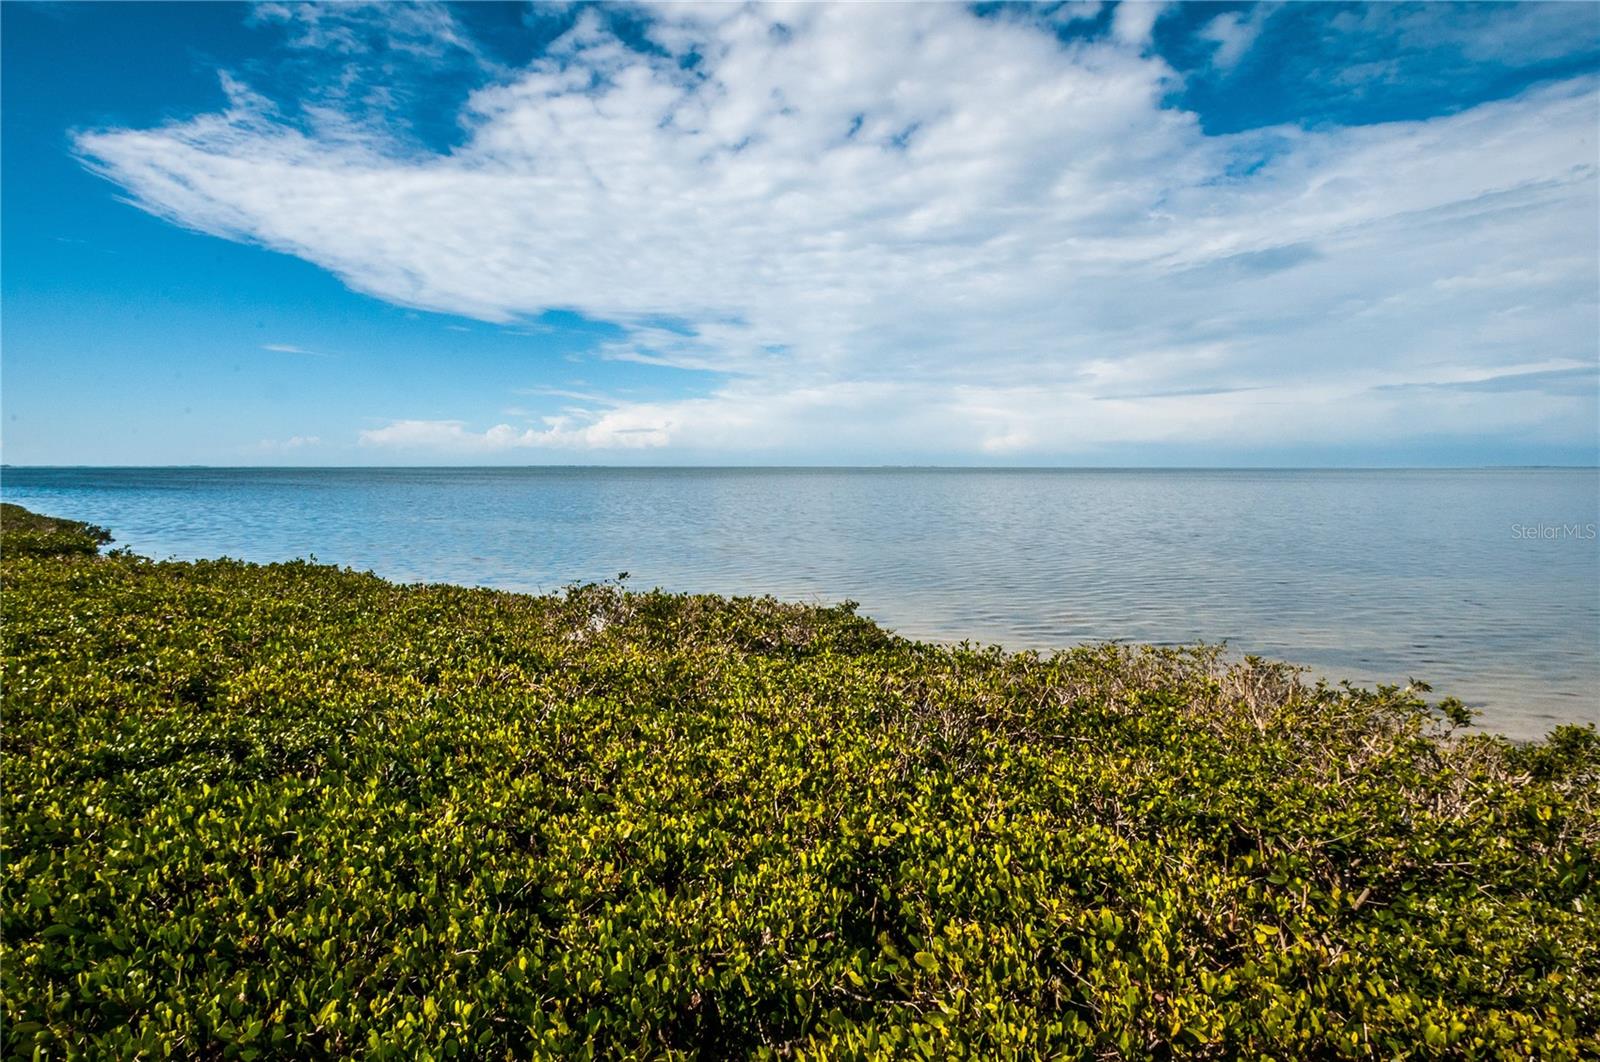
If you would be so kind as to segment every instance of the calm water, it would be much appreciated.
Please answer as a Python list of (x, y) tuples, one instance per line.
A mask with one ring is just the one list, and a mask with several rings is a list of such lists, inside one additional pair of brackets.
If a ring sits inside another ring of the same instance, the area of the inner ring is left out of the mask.
[(1367, 682), (1421, 678), (1483, 710), (1481, 724), (1517, 736), (1537, 736), (1559, 721), (1600, 722), (1600, 472), (1593, 470), (1378, 471), (707, 470), (703, 469), (105, 470), (12, 468), (0, 473), (4, 498), (46, 512), (108, 525), (121, 544), (155, 557), (233, 556), (262, 562), (308, 555), (406, 581), (443, 581), (536, 592), (630, 571), (629, 585), (822, 601), (857, 599), (866, 613), (907, 636), (1042, 648), (1109, 639), (1162, 643), (1226, 640), (1233, 649), (1304, 663), (1324, 674)]

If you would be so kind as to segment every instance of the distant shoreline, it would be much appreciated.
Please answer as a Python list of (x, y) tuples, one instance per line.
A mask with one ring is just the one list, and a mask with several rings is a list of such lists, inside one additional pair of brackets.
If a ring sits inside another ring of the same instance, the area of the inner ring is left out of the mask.
[(419, 465), (393, 464), (355, 465), (223, 465), (201, 464), (131, 465), (61, 464), (0, 464), (0, 470), (136, 471), (142, 470), (269, 471), (528, 471), (532, 470), (657, 471), (881, 471), (984, 472), (1272, 472), (1303, 473), (1336, 472), (1375, 472), (1600, 471), (1600, 465), (1571, 464), (1411, 465), (1378, 466), (1374, 465), (1191, 465), (1177, 466), (1155, 465), (922, 465), (918, 464), (802, 465), (731, 464), (627, 465), (583, 464)]

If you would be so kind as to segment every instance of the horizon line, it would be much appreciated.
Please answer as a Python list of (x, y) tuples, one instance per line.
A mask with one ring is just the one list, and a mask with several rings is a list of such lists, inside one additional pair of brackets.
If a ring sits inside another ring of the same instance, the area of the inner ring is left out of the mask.
[(1400, 465), (1059, 465), (912, 464), (908, 463), (858, 464), (615, 464), (577, 463), (495, 464), (239, 465), (188, 463), (123, 465), (117, 464), (18, 464), (0, 461), (0, 470), (150, 471), (173, 470), (242, 471), (516, 471), (545, 470), (706, 471), (725, 470), (764, 471), (1077, 471), (1089, 472), (1180, 471), (1449, 471), (1548, 470), (1600, 471), (1600, 464), (1566, 464), (1544, 463)]

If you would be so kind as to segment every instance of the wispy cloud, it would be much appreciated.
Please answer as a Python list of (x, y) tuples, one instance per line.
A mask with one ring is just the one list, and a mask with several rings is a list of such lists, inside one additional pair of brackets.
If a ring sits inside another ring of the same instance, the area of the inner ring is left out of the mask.
[(411, 2), (361, 2), (354, 0), (335, 2), (271, 2), (254, 4), (250, 20), (259, 24), (279, 24), (289, 29), (289, 46), (344, 55), (359, 55), (381, 50), (435, 59), (455, 49), (475, 56), (483, 54), (477, 43), (461, 31), (449, 10), (443, 3)]
[(1216, 47), (1212, 59), (1213, 65), (1226, 72), (1236, 67), (1257, 41), (1267, 21), (1275, 12), (1278, 5), (1270, 3), (1255, 4), (1246, 12), (1226, 12), (1213, 18), (1201, 31), (1201, 36), (1215, 43)]
[(1118, 41), (1140, 48), (1147, 47), (1151, 41), (1154, 25), (1173, 5), (1162, 0), (1127, 0), (1117, 4), (1112, 17), (1112, 34)]
[[(467, 142), (441, 154), (396, 149), (382, 123), (352, 123), (334, 137), (283, 119), (241, 87), (228, 111), (152, 129), (108, 129), (78, 136), (79, 153), (145, 209), (191, 228), (295, 254), (392, 303), (518, 326), (553, 308), (622, 326), (606, 357), (716, 372), (722, 383), (698, 398), (563, 412), (534, 430), (406, 418), (361, 434), (365, 445), (476, 451), (524, 447), (827, 448), (961, 449), (974, 454), (1072, 454), (1118, 441), (1227, 438), (1301, 445), (1535, 426), (1551, 439), (1593, 438), (1594, 403), (1557, 389), (1504, 393), (1373, 390), (1451, 370), (1494, 374), (1537, 358), (1593, 359), (1597, 327), (1596, 80), (1580, 76), (1432, 120), (1206, 135), (1195, 115), (1172, 108), (1174, 72), (1149, 46), (1159, 7), (1120, 4), (1107, 36), (1065, 44), (1036, 20), (979, 17), (957, 5), (664, 8), (642, 24), (650, 48), (633, 47), (591, 9), (537, 61), (476, 91), (461, 117)], [(1252, 23), (1211, 21), (1217, 63), (1239, 62), (1253, 36)], [(1514, 286), (1473, 286), (1493, 275), (1520, 278)]]
[(271, 352), (319, 357), (333, 357), (334, 355), (324, 352), (306, 349), (292, 344), (271, 343), (262, 345), (261, 349)]
[(603, 405), (615, 404), (616, 400), (613, 396), (604, 395), (594, 391), (584, 391), (544, 386), (517, 389), (515, 393), (528, 396), (546, 396), (561, 397)]
[(1571, 395), (1591, 398), (1600, 392), (1600, 365), (1565, 365), (1557, 368), (1537, 368), (1520, 371), (1474, 375), (1466, 378), (1408, 382), (1382, 385), (1377, 389), (1391, 391), (1451, 391), (1459, 393), (1476, 392), (1503, 394), (1519, 392), (1537, 392), (1554, 395)]
[(269, 453), (288, 453), (318, 446), (321, 444), (321, 438), (315, 435), (294, 435), (286, 439), (281, 440), (271, 439), (263, 439), (257, 445), (257, 450)]
[(380, 427), (359, 432), (360, 445), (408, 451), (461, 453), (492, 453), (520, 449), (564, 449), (568, 450), (660, 448), (670, 442), (670, 423), (654, 417), (647, 406), (594, 417), (562, 415), (543, 418), (543, 428), (517, 428), (503, 423), (481, 431), (473, 431), (459, 420), (399, 420)]

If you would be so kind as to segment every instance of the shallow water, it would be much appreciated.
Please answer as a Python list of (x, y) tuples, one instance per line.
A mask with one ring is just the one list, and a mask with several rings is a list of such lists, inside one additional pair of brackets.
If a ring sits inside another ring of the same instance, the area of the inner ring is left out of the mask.
[(1303, 471), (768, 469), (390, 469), (288, 470), (7, 468), (0, 475), (4, 498), (47, 513), (102, 523), (140, 554), (189, 558), (226, 555), (264, 562), (308, 555), (404, 581), (454, 582), (534, 592), (630, 572), (628, 585), (818, 601), (857, 600), (865, 613), (907, 636), (1042, 648), (1111, 639), (1160, 643), (1226, 640), (1232, 649), (1307, 664), (1318, 673), (1368, 683), (1422, 679), (1482, 710), (1479, 725), (1518, 737), (1536, 737), (1558, 722), (1600, 722), (1600, 470)]

